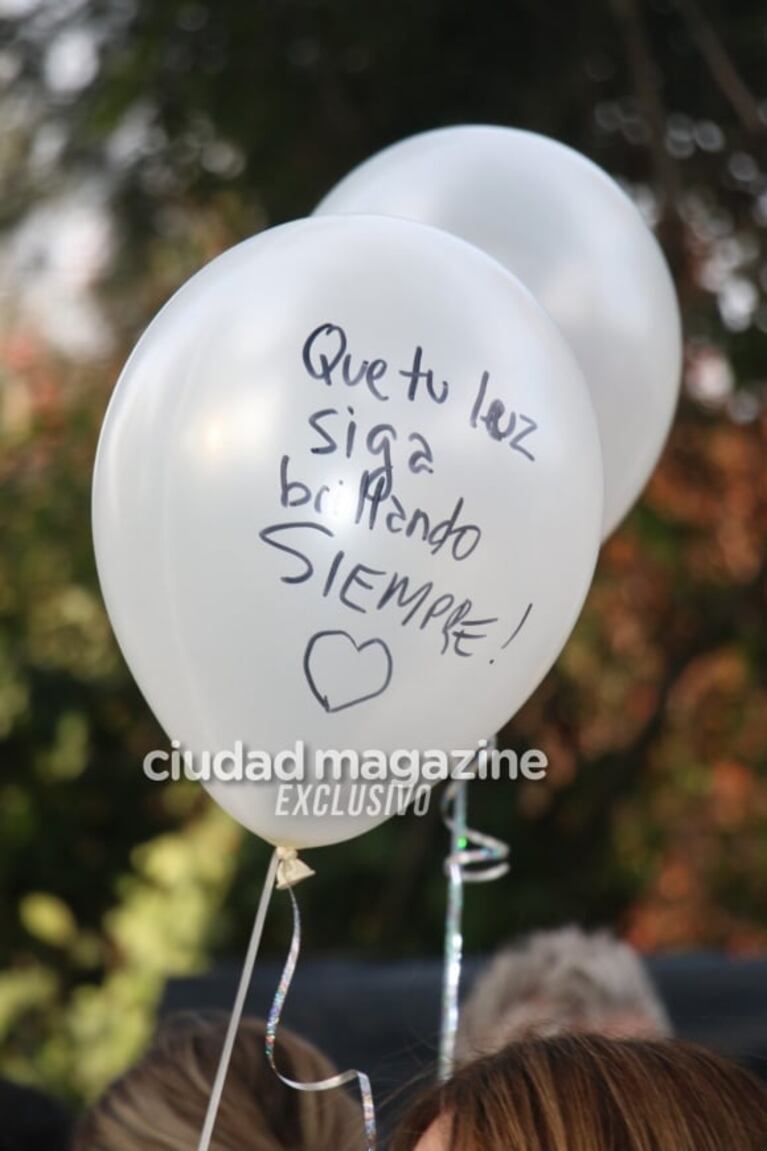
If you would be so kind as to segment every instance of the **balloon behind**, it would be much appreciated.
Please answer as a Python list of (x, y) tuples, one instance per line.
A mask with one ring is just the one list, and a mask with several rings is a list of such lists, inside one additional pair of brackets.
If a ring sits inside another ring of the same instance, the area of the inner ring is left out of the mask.
[(518, 276), (553, 318), (573, 348), (591, 392), (601, 435), (605, 478), (603, 537), (609, 535), (639, 496), (663, 449), (677, 401), (682, 353), (680, 315), (674, 288), (663, 254), (635, 206), (607, 174), (583, 156), (560, 143), (533, 133), (500, 127), (468, 126), (429, 131), (387, 148), (347, 175), (316, 208), (316, 215), (371, 213), (410, 219), (437, 226), (485, 250)]

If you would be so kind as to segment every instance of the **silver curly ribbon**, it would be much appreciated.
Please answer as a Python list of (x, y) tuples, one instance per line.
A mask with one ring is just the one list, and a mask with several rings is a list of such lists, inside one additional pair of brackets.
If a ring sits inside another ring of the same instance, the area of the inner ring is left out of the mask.
[(463, 912), (464, 884), (489, 882), (500, 878), (508, 872), (509, 845), (502, 840), (468, 827), (467, 818), (468, 784), (467, 780), (452, 780), (443, 792), (441, 808), (443, 821), (451, 836), (450, 852), (443, 863), (448, 882), (445, 930), (440, 1039), (438, 1070), (440, 1080), (446, 1080), (453, 1071), (458, 1021), (459, 993), (463, 954), (462, 916)]
[(367, 1151), (376, 1151), (376, 1120), (371, 1086), (368, 1076), (359, 1071), (351, 1070), (317, 1082), (301, 1083), (282, 1076), (276, 1067), (274, 1057), (276, 1034), (285, 1000), (298, 960), (301, 939), (300, 916), (293, 886), (314, 874), (293, 849), (279, 847), (273, 852), (263, 887), (215, 1078), (197, 1151), (209, 1151), (235, 1041), (257, 957), (267, 912), (275, 886), (289, 891), (293, 909), (293, 933), (289, 952), (268, 1017), (265, 1048), (267, 1058), (273, 1070), (283, 1083), (297, 1091), (322, 1091), (341, 1086), (357, 1079), (362, 1101)]
[(281, 1074), (275, 1063), (275, 1049), (276, 1035), (285, 1000), (293, 978), (299, 955), (301, 943), (301, 924), (299, 908), (292, 886), (286, 885), (291, 900), (293, 913), (293, 933), (289, 952), (269, 1014), (266, 1032), (266, 1054), (273, 1071), (284, 1084), (298, 1091), (315, 1092), (336, 1089), (356, 1080), (358, 1085), (362, 1104), (366, 1146), (366, 1151), (375, 1151), (377, 1139), (375, 1111), (370, 1079), (364, 1072), (357, 1070), (348, 1070), (322, 1080), (304, 1083), (293, 1080)]

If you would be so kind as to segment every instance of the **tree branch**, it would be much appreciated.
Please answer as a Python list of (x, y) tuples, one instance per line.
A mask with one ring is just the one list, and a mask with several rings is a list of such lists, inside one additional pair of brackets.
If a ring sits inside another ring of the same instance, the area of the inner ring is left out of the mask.
[(665, 146), (666, 126), (666, 112), (660, 95), (659, 72), (655, 62), (651, 43), (644, 24), (638, 0), (611, 0), (620, 24), (637, 103), (648, 125), (650, 133), (650, 149), (655, 179), (662, 195), (661, 215), (658, 230), (671, 265), (678, 278), (684, 270), (684, 235), (678, 209), (682, 190), (678, 168)]
[(737, 70), (733, 60), (714, 28), (701, 11), (695, 0), (676, 0), (677, 7), (687, 24), (691, 37), (696, 44), (714, 82), (735, 113), (742, 126), (749, 134), (760, 135), (764, 133), (765, 125), (760, 118), (758, 102)]

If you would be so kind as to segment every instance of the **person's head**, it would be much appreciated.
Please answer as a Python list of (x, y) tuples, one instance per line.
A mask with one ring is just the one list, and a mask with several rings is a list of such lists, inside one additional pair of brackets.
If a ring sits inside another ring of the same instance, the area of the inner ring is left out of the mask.
[(646, 1038), (665, 1037), (671, 1033), (669, 1019), (637, 954), (627, 945), (606, 932), (586, 933), (574, 926), (558, 930), (536, 932), (515, 945), (503, 949), (478, 978), (461, 1013), (456, 1045), (458, 1062), (495, 1051), (513, 1040), (571, 1032), (596, 1032), (607, 1035)]
[(764, 1151), (767, 1146), (767, 1089), (749, 1073), (702, 1048), (669, 1040), (617, 1040), (594, 1035), (571, 1035), (513, 1043), (499, 1052), (463, 1065), (448, 1082), (431, 1090), (413, 1107), (394, 1140), (392, 1151)]
[[(189, 1151), (197, 1146), (226, 1032), (227, 1017), (180, 1016), (164, 1025), (145, 1056), (110, 1087), (77, 1126), (71, 1151)], [(212, 1151), (339, 1151), (359, 1147), (362, 1137), (360, 1109), (342, 1089), (304, 1093), (284, 1085), (270, 1067), (264, 1052), (265, 1024), (259, 1019), (244, 1019), (236, 1041), (212, 1141)], [(282, 1075), (300, 1082), (315, 1081), (334, 1075), (336, 1069), (319, 1050), (284, 1028), (279, 1029), (274, 1060)]]

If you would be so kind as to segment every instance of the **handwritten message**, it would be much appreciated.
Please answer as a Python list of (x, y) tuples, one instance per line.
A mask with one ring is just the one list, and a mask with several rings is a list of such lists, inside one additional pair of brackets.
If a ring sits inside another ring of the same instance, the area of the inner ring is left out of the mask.
[[(314, 328), (303, 341), (300, 358), (306, 382), (326, 391), (328, 401), (307, 416), (310, 456), (325, 457), (343, 473), (331, 481), (328, 468), (320, 485), (311, 483), (304, 461), (284, 452), (275, 479), (275, 496), (281, 515), (259, 533), (261, 541), (284, 558), (285, 569), (279, 578), (287, 585), (320, 584), (323, 599), (334, 599), (349, 612), (351, 630), (320, 630), (309, 636), (302, 665), (309, 689), (326, 712), (333, 712), (360, 705), (384, 692), (394, 678), (391, 648), (383, 639), (355, 636), (353, 619), (395, 615), (400, 626), (435, 637), (439, 655), (472, 658), (492, 646), (491, 665), (527, 624), (534, 603), (521, 604), (516, 618), (504, 620), (480, 610), (469, 597), (405, 570), (385, 570), (349, 553), (349, 545), (337, 548), (328, 562), (328, 541), (337, 538), (333, 525), (340, 517), (358, 527), (363, 544), (366, 533), (386, 533), (412, 541), (414, 565), (422, 572), (423, 554), (442, 556), (459, 566), (480, 551), (484, 532), (460, 494), (449, 506), (433, 506), (428, 499), (428, 478), (438, 474), (439, 462), (425, 430), (388, 417), (387, 404), (396, 399), (397, 412), (413, 409), (414, 422), (427, 407), (470, 402), (463, 413), (467, 435), (481, 436), (499, 450), (514, 452), (523, 468), (535, 466), (537, 422), (494, 393), (490, 371), (479, 371), (474, 391), (462, 391), (460, 400), (449, 382), (428, 365), (423, 347), (417, 345), (406, 364), (393, 364), (369, 350), (352, 350), (346, 329), (329, 321)], [(425, 497), (414, 504), (403, 496), (401, 477), (418, 477)], [(359, 410), (380, 412), (380, 418), (363, 417)]]

